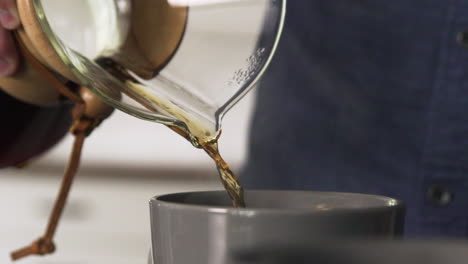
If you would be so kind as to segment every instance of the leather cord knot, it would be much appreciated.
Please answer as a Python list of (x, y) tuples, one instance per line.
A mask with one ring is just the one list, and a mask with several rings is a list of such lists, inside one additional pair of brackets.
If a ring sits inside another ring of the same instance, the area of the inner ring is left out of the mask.
[(56, 88), (62, 96), (76, 104), (72, 113), (73, 123), (69, 130), (75, 138), (67, 168), (65, 170), (63, 178), (57, 198), (50, 216), (45, 234), (28, 246), (11, 253), (12, 260), (17, 260), (32, 255), (45, 255), (53, 253), (56, 249), (53, 239), (69, 194), (74, 179), (79, 167), (83, 145), (86, 137), (106, 118), (113, 112), (113, 108), (104, 103), (100, 99), (85, 88), (66, 80), (54, 72), (51, 71), (34, 57), (19, 40), (20, 52), (24, 55), (24, 59), (39, 71), (39, 73), (46, 77), (52, 86)]
[(37, 250), (37, 254), (39, 255), (43, 255), (50, 254), (54, 253), (56, 249), (54, 242), (44, 238), (40, 238), (33, 243), (33, 248)]
[(41, 237), (32, 243), (31, 245), (13, 252), (11, 255), (12, 260), (17, 260), (30, 255), (39, 255), (43, 256), (49, 254), (51, 254), (55, 252), (56, 248), (55, 244), (51, 241), (43, 237)]
[(37, 240), (32, 243), (31, 245), (13, 252), (11, 255), (12, 260), (17, 260), (32, 255), (44, 255), (53, 253), (56, 248), (53, 242), (52, 242), (70, 191), (74, 178), (78, 170), (81, 157), (82, 148), (86, 137), (95, 128), (96, 121), (90, 118), (86, 118), (83, 114), (84, 105), (79, 104), (75, 107), (76, 112), (74, 124), (71, 129), (75, 139), (67, 167), (65, 171), (59, 192), (52, 211), (49, 220), (45, 234)]
[(74, 122), (70, 128), (70, 132), (74, 135), (83, 134), (88, 137), (94, 129), (99, 126), (102, 121), (102, 120), (94, 118), (90, 118), (84, 115), (77, 120), (75, 121)]

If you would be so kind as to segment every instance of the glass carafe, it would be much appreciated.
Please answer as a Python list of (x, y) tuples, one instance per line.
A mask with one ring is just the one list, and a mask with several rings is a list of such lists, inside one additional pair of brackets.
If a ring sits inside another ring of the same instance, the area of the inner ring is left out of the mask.
[(220, 133), (222, 116), (253, 87), (267, 67), (277, 46), (284, 20), (286, 0), (51, 0), (45, 1), (33, 0), (41, 27), (61, 59), (82, 85), (86, 86), (116, 108), (140, 118), (178, 127), (192, 136), (193, 141), (209, 141)]

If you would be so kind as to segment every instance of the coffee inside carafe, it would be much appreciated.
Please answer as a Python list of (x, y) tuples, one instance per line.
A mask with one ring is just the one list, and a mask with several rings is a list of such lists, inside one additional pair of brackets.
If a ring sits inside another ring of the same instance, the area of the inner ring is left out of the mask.
[[(137, 117), (166, 125), (188, 139), (195, 147), (204, 149), (216, 163), (222, 180), (235, 206), (242, 206), (242, 187), (219, 153), (218, 142), (221, 131), (221, 121), (225, 113), (237, 103), (252, 87), (269, 63), (276, 48), (284, 19), (284, 1), (265, 0), (245, 1), (205, 1), (151, 0), (109, 0), (93, 1), (50, 0), (42, 2), (48, 22), (40, 21), (57, 53), (81, 85), (88, 87), (114, 107)], [(65, 34), (70, 27), (64, 24), (74, 20), (59, 14), (55, 20), (52, 13), (62, 1), (75, 4), (88, 11), (89, 18), (78, 34)], [(84, 48), (77, 48), (77, 43), (81, 43)]]
[[(128, 33), (126, 39), (118, 49), (104, 51), (96, 61), (102, 67), (125, 84), (125, 88), (122, 92), (137, 101), (151, 111), (170, 116), (181, 122), (182, 127), (170, 124), (168, 126), (188, 140), (196, 147), (201, 148), (212, 158), (216, 165), (222, 182), (235, 207), (244, 207), (243, 188), (229, 166), (221, 156), (218, 147), (219, 131), (215, 131), (204, 123), (202, 118), (198, 118), (175, 103), (153, 93), (147, 91), (135, 77), (135, 75), (144, 80), (153, 78), (174, 54), (182, 38), (187, 16), (187, 8), (172, 8), (164, 1), (141, 0), (132, 2), (131, 11), (129, 17)], [(162, 29), (155, 32), (154, 28)], [(168, 28), (172, 31), (162, 30)], [(163, 15), (164, 19), (159, 18)]]

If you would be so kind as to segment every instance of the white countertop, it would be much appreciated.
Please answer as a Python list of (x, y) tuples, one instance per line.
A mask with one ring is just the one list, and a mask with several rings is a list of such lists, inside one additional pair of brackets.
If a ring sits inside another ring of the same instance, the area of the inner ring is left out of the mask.
[[(214, 170), (206, 172), (193, 170), (192, 176), (197, 172), (198, 176), (186, 177), (187, 173), (179, 173), (173, 169), (172, 173), (164, 173), (165, 177), (154, 177), (148, 172), (140, 172), (139, 177), (126, 177), (101, 171), (96, 175), (85, 168), (78, 176), (62, 221), (59, 226), (56, 238), (58, 249), (56, 254), (46, 258), (32, 257), (17, 263), (26, 264), (90, 264), (105, 263), (113, 264), (146, 263), (150, 242), (150, 236), (148, 200), (155, 195), (175, 192), (220, 189), (221, 188)], [(30, 243), (44, 232), (50, 209), (55, 198), (60, 180), (60, 170), (46, 172), (33, 167), (25, 170), (0, 170), (0, 207), (3, 211), (0, 221), (0, 263), (9, 263), (9, 252)]]

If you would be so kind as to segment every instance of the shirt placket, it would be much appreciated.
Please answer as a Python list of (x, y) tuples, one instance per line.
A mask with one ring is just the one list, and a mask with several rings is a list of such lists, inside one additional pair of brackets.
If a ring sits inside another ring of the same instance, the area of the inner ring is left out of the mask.
[(419, 224), (422, 233), (444, 236), (459, 236), (468, 235), (468, 85), (468, 50), (457, 42), (457, 36), (462, 32), (468, 29), (468, 2), (459, 0), (451, 0), (447, 19), (447, 25), (441, 39), (439, 64), (433, 89), (431, 102), (429, 107), (427, 120), (428, 130), (422, 158), (421, 189), (420, 197), (422, 205)]

